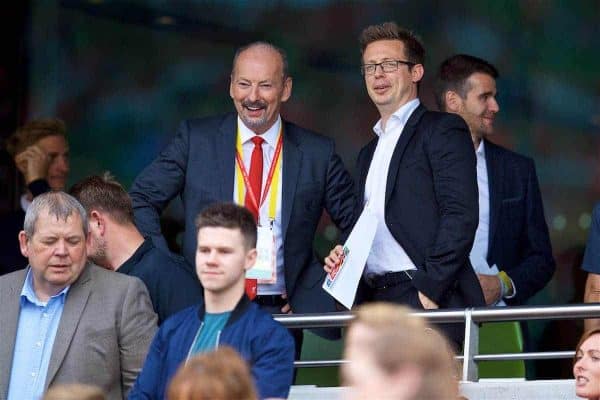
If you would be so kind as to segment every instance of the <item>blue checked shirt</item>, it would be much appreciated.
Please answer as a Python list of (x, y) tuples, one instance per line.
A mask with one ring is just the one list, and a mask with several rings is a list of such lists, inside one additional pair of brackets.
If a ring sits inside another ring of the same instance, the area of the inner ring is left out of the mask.
[(11, 373), (8, 394), (8, 400), (37, 400), (42, 397), (53, 345), (63, 310), (67, 292), (70, 286), (53, 296), (45, 303), (39, 300), (34, 292), (31, 269), (29, 268), (21, 294), (21, 305), (17, 332), (14, 349)]

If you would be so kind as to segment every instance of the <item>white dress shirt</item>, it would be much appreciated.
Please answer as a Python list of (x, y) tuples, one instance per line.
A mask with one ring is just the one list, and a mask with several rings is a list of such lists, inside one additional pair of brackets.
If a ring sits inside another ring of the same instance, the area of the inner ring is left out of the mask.
[[(276, 256), (277, 280), (275, 284), (258, 284), (258, 294), (261, 295), (285, 294), (285, 286), (283, 266), (283, 246), (282, 237), (281, 214), (283, 175), (283, 149), (280, 155), (280, 165), (279, 182), (277, 196), (276, 216), (273, 225), (273, 230), (275, 241)], [(262, 145), (263, 155), (263, 169), (262, 190), (264, 190), (276, 147), (282, 122), (279, 116), (275, 123), (261, 137), (265, 140)], [(251, 164), (251, 156), (254, 148), (254, 144), (251, 140), (256, 134), (246, 126), (238, 115), (238, 126), (242, 144), (242, 156), (245, 167), (249, 174)], [(264, 226), (269, 226), (269, 206), (272, 193), (268, 193), (266, 198), (259, 211), (259, 225)], [(238, 187), (238, 168), (235, 168), (234, 202), (238, 201), (239, 190), (245, 190)]]
[(388, 118), (384, 131), (380, 119), (372, 129), (379, 137), (368, 172), (365, 186), (364, 203), (374, 214), (378, 220), (378, 224), (372, 246), (366, 263), (365, 274), (373, 274), (380, 275), (389, 272), (396, 272), (405, 270), (416, 269), (414, 264), (399, 243), (394, 239), (385, 222), (385, 195), (389, 166), (394, 150), (406, 123), (412, 113), (421, 104), (417, 98), (405, 104)]
[[(479, 221), (475, 236), (474, 242), (469, 257), (472, 265), (476, 273), (487, 275), (497, 275), (499, 271), (498, 266), (494, 265), (490, 267), (487, 261), (489, 242), (490, 205), (489, 190), (489, 184), (485, 150), (484, 141), (482, 139), (476, 151), (477, 171), (479, 217)], [(516, 293), (516, 288), (513, 281), (511, 280), (514, 292), (509, 296), (505, 296), (504, 287), (502, 287), (503, 292), (500, 300), (494, 305), (501, 306), (507, 305), (501, 298), (512, 298)]]
[(479, 196), (478, 204), (479, 206), (479, 221), (475, 236), (474, 243), (470, 255), (473, 264), (483, 262), (487, 265), (487, 261), (489, 238), (489, 184), (485, 153), (484, 141), (482, 139), (476, 151), (477, 169), (477, 180)]

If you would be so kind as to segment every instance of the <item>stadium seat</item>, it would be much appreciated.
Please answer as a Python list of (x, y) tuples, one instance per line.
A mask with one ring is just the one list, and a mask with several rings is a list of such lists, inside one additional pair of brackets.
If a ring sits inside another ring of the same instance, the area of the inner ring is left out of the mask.
[[(479, 333), (479, 354), (516, 353), (523, 352), (523, 341), (521, 329), (518, 322), (498, 322), (494, 323), (486, 323), (481, 325)], [(487, 361), (478, 363), (479, 378), (525, 378), (525, 364), (523, 360), (516, 360), (514, 361)]]
[[(301, 360), (309, 361), (314, 360), (338, 360), (342, 358), (343, 346), (343, 340), (330, 340), (324, 339), (307, 330), (304, 330), (304, 337), (301, 355)], [(297, 374), (295, 382), (296, 385), (315, 385), (323, 387), (328, 387), (339, 386), (340, 382), (339, 375), (339, 367), (313, 367), (309, 368), (299, 368)]]

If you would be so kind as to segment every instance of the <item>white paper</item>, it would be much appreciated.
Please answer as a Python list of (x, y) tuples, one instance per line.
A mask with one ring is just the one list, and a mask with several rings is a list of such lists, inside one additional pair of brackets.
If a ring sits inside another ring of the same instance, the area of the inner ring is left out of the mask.
[(328, 273), (323, 284), (323, 289), (348, 309), (351, 309), (355, 299), (356, 293), (373, 241), (376, 231), (378, 220), (376, 216), (366, 207), (363, 211), (343, 247), (345, 255), (343, 261), (336, 272), (332, 273), (333, 279)]
[[(478, 274), (485, 275), (498, 276), (499, 270), (496, 264), (489, 266), (486, 260), (481, 257), (476, 258), (470, 255), (470, 261), (472, 265), (474, 270)], [(494, 306), (506, 306), (506, 304), (501, 298)]]
[(250, 269), (246, 271), (246, 278), (251, 279), (267, 280), (270, 284), (276, 282), (269, 282), (276, 277), (275, 268), (276, 263), (274, 238), (272, 230), (268, 227), (257, 226), (257, 243), (256, 247), (257, 251), (257, 258), (254, 266)]

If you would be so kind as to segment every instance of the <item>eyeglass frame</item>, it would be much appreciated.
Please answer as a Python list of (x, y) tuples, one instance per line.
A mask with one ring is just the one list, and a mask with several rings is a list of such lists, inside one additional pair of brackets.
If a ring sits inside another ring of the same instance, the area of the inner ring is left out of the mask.
[[(406, 65), (410, 68), (418, 64), (413, 62), (402, 60), (386, 60), (379, 63), (362, 64), (360, 68), (361, 72), (361, 75), (374, 75), (377, 71), (377, 67), (381, 67), (382, 73), (391, 73), (396, 72), (401, 64)], [(391, 63), (395, 63), (395, 68), (390, 71), (386, 71), (383, 64), (387, 64), (386, 63), (391, 65)], [(365, 69), (372, 66), (374, 69), (372, 73), (368, 73)]]

